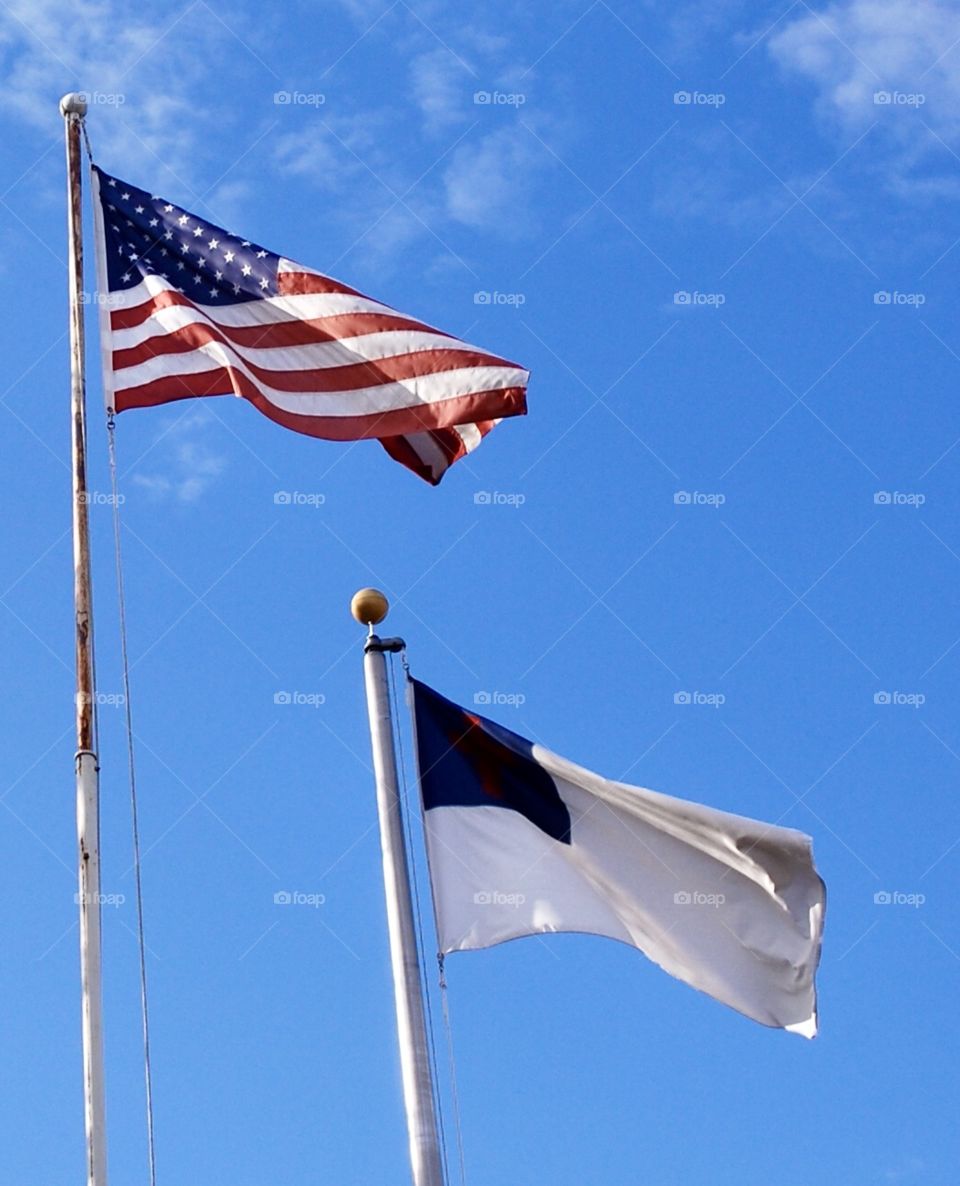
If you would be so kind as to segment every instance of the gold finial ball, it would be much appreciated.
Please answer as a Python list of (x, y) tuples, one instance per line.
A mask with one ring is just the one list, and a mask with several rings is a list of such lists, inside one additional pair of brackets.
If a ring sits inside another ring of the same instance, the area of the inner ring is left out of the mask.
[(387, 616), (389, 604), (385, 595), (377, 589), (368, 587), (360, 590), (353, 596), (351, 603), (351, 613), (358, 622), (364, 625), (377, 625)]

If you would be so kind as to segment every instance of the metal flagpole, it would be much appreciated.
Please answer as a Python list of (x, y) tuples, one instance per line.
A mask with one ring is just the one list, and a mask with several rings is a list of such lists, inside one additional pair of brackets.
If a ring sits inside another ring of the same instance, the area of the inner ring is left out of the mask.
[(404, 644), (401, 639), (379, 639), (372, 628), (385, 618), (389, 605), (381, 592), (366, 588), (355, 595), (350, 607), (355, 619), (370, 628), (364, 651), (364, 668), (381, 837), (382, 858), (403, 1087), (414, 1186), (444, 1186), (419, 963), (399, 792), (385, 657), (386, 652), (401, 650)]
[(65, 121), (67, 167), (72, 439), (74, 580), (76, 631), (76, 801), (79, 867), (79, 914), (82, 994), (82, 1025), (88, 1186), (107, 1186), (102, 1030), (99, 835), (99, 785), (94, 722), (95, 693), (94, 678), (88, 506), (87, 502), (84, 352), (82, 222), (80, 147), (81, 122), (86, 112), (86, 100), (74, 92), (61, 98), (60, 111)]

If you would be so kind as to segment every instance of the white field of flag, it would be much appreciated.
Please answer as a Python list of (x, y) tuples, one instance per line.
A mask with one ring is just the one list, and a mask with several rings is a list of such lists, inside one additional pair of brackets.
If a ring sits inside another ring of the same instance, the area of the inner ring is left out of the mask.
[[(817, 1031), (815, 975), (820, 955), (826, 891), (814, 865), (811, 840), (807, 835), (604, 778), (453, 704), (414, 680), (415, 714), (429, 862), (441, 950), (445, 953), (483, 948), (522, 936), (555, 932), (582, 932), (613, 938), (634, 946), (670, 974), (762, 1024), (813, 1037)], [(529, 817), (541, 810), (524, 799), (523, 783), (536, 770), (557, 803), (569, 818), (568, 833), (550, 834)], [(495, 767), (499, 760), (512, 768), (498, 788)]]

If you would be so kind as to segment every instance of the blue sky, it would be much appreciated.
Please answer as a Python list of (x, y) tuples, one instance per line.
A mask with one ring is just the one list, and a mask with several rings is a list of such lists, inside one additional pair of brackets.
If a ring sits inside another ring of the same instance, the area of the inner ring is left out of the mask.
[[(83, 1154), (74, 855), (67, 351), (61, 93), (90, 91), (89, 134), (103, 168), (532, 369), (529, 417), (501, 426), (434, 491), (371, 444), (335, 445), (286, 433), (237, 400), (211, 400), (122, 415), (118, 426), (143, 844), (160, 1182), (401, 1183), (407, 1174), (358, 630), (346, 607), (361, 584), (386, 588), (415, 673), (461, 703), (500, 692), (502, 723), (602, 773), (810, 832), (829, 893), (817, 1041), (767, 1031), (670, 979), (636, 953), (605, 940), (563, 935), (450, 958), (448, 972), (469, 1183), (744, 1185), (955, 1183), (956, 998), (960, 986), (958, 761), (960, 408), (957, 312), (960, 7), (942, 0), (764, 5), (561, 0), (546, 6), (370, 0), (283, 5), (196, 3), (139, 12), (114, 1), (6, 0), (0, 18), (5, 108), (0, 264), (7, 292), (0, 448), (5, 520), (2, 583), (4, 930), (0, 1168), (18, 1186), (79, 1180)], [(109, 506), (92, 506), (102, 730), (103, 890), (124, 900), (104, 912), (110, 1160), (115, 1183), (145, 1181), (134, 910)], [(93, 319), (89, 326), (92, 486), (109, 490)], [(275, 906), (282, 890), (323, 897), (322, 906)]]

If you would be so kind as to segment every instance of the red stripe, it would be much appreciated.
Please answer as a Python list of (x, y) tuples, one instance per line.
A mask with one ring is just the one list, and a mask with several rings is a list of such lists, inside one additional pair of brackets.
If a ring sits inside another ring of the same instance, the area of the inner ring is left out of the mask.
[(436, 432), (439, 425), (445, 429), (453, 425), (474, 422), (477, 417), (489, 416), (491, 407), (497, 407), (497, 416), (526, 415), (525, 392), (523, 388), (505, 388), (451, 398), (435, 409), (442, 412), (442, 417), (432, 413), (430, 407), (422, 405), (412, 408), (352, 417), (350, 431), (345, 431), (340, 418), (323, 418), (289, 413), (272, 405), (262, 396), (248, 397), (261, 412), (277, 423), (306, 435), (334, 440), (380, 439), (410, 435), (427, 431)]
[(137, 387), (118, 390), (115, 397), (115, 410), (119, 412), (133, 408), (154, 406), (190, 397), (234, 394), (247, 399), (272, 420), (306, 435), (333, 440), (347, 440), (406, 435), (495, 418), (526, 414), (525, 389), (520, 387), (494, 389), (446, 399), (438, 403), (347, 417), (318, 416), (287, 412), (274, 406), (244, 374), (231, 367), (195, 375), (168, 376)]
[[(392, 458), (432, 484), (437, 485), (454, 462), (467, 455), (468, 451), (462, 438), (455, 428), (430, 431), (429, 435), (444, 455), (444, 464), (440, 472), (436, 473), (431, 464), (423, 459), (408, 437), (404, 436), (381, 438), (380, 443)], [(474, 422), (471, 426), (479, 431), (481, 438), (485, 437), (496, 425), (496, 420)]]
[[(399, 354), (391, 357), (332, 367), (295, 370), (275, 370), (262, 367), (243, 357), (242, 362), (262, 383), (283, 391), (305, 393), (355, 390), (475, 366), (503, 366), (503, 359), (472, 350), (440, 348)], [(134, 347), (113, 353), (113, 366), (119, 381), (123, 381), (122, 371), (157, 357), (191, 352), (206, 344), (217, 343), (229, 346), (227, 339), (214, 328), (198, 322), (162, 337), (152, 338)]]
[(300, 295), (338, 293), (367, 298), (364, 294), (329, 277), (316, 273), (278, 270), (278, 290), (281, 295)]

